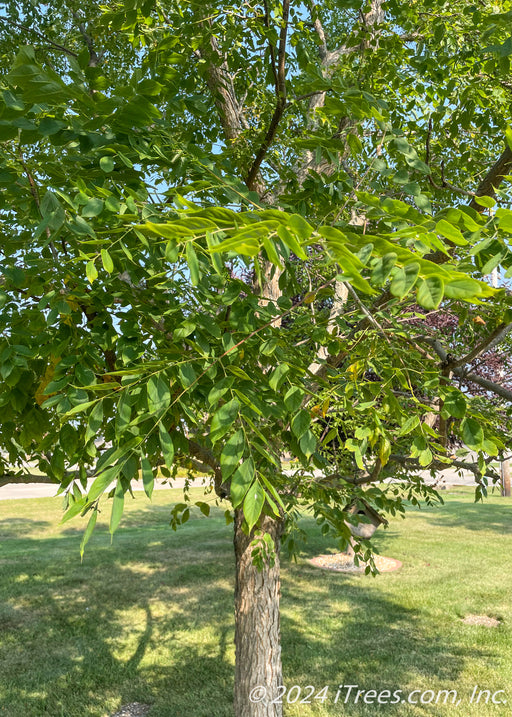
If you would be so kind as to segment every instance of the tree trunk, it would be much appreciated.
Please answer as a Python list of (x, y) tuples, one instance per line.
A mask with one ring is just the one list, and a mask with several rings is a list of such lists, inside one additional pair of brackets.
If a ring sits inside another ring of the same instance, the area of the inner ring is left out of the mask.
[(511, 497), (511, 488), (510, 467), (509, 460), (506, 460), (501, 463), (502, 493), (502, 496), (507, 497)]
[(235, 605), (235, 645), (236, 651), (234, 705), (235, 717), (282, 717), (282, 705), (269, 703), (280, 697), (279, 687), (282, 683), (282, 676), (279, 613), (280, 581), (279, 552), (283, 522), (263, 515), (260, 529), (273, 538), (275, 545), (275, 564), (265, 562), (260, 572), (253, 563), (251, 544), (254, 535), (247, 536), (242, 530), (243, 514), (239, 508), (235, 512), (234, 533), (234, 542), (236, 566)]

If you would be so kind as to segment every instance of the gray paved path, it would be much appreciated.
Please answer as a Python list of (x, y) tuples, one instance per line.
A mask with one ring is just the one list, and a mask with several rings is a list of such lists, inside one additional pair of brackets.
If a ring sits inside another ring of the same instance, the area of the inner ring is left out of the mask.
[[(49, 484), (29, 483), (27, 484), (10, 484), (0, 487), (0, 500), (52, 497), (56, 495), (58, 486), (55, 484)], [(184, 479), (176, 479), (172, 486), (155, 481), (155, 490), (167, 490), (171, 488), (183, 488), (185, 481)], [(209, 484), (209, 479), (198, 478), (190, 484), (201, 488), (202, 485)], [(142, 481), (133, 481), (132, 486), (133, 490), (138, 491), (143, 491), (143, 486)], [(91, 480), (89, 484), (93, 484)]]
[[(57, 490), (57, 486), (52, 484), (48, 484), (28, 483), (30, 484), (12, 484), (0, 487), (0, 500), (49, 497), (55, 496)], [(460, 476), (458, 472), (452, 470), (448, 470), (440, 474), (437, 484), (437, 488), (451, 487), (459, 485), (472, 486), (476, 485), (473, 474), (464, 470)], [(184, 479), (176, 479), (172, 486), (155, 481), (155, 490), (167, 490), (171, 488), (180, 488), (184, 486)], [(195, 480), (191, 485), (199, 487), (209, 484), (209, 479), (201, 477)], [(133, 489), (138, 491), (143, 489), (142, 481), (137, 481), (132, 483)], [(436, 482), (432, 480), (429, 472), (425, 472), (424, 476), (428, 484)]]

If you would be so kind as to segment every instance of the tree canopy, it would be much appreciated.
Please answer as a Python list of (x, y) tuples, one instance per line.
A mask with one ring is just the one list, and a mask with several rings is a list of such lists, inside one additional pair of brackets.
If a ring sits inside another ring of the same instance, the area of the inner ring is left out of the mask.
[[(404, 499), (437, 498), (418, 473), (453, 466), (474, 471), (480, 496), (495, 473), (491, 462), (506, 455), (512, 392), (504, 343), (512, 326), (511, 299), (506, 289), (493, 289), (485, 278), (493, 269), (512, 276), (512, 213), (507, 187), (512, 162), (509, 3), (413, 2), (246, 3), (141, 1), (76, 4), (71, 0), (50, 5), (6, 2), (0, 15), (2, 65), (0, 113), (0, 265), (1, 483), (26, 480), (30, 460), (67, 496), (66, 520), (81, 513), (91, 516), (81, 550), (89, 538), (106, 491), (112, 500), (111, 531), (118, 527), (131, 481), (141, 475), (149, 498), (157, 471), (171, 479), (179, 466), (209, 470), (213, 493), (248, 540), (246, 548), (267, 577), (284, 528), (292, 551), (299, 507), (311, 506), (325, 532), (332, 531), (345, 544), (350, 536), (348, 506), (359, 501), (385, 513), (402, 512)], [(186, 499), (170, 515), (173, 528), (189, 518)], [(272, 714), (248, 705), (244, 696), (236, 714)], [(491, 371), (481, 369), (491, 351), (495, 360)]]

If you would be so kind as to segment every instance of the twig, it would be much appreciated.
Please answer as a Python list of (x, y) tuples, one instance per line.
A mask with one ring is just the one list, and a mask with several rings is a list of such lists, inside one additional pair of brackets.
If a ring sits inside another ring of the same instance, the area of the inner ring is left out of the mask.
[(245, 181), (249, 189), (256, 190), (257, 178), (261, 165), (272, 142), (276, 134), (286, 106), (286, 80), (285, 69), (286, 47), (289, 17), (290, 0), (283, 0), (283, 23), (281, 29), (279, 43), (276, 89), (277, 100), (275, 109), (268, 128), (262, 143), (250, 168)]
[[(20, 146), (19, 151), (19, 158), (29, 183), (30, 191), (33, 197), (38, 210), (39, 215), (43, 220), (43, 217), (40, 206), (40, 199), (36, 183), (26, 164)], [(49, 227), (46, 227), (46, 234), (49, 241), (49, 245), (54, 262), (57, 264), (59, 259), (54, 243), (50, 240), (51, 234)]]
[(386, 334), (384, 330), (380, 325), (372, 314), (368, 310), (360, 299), (356, 292), (349, 282), (344, 282), (349, 292), (352, 296), (360, 308), (363, 313), (371, 324), (380, 332), (389, 344), (390, 342), (389, 338)]
[(61, 51), (75, 58), (79, 55), (68, 48), (53, 41), (42, 33), (34, 28), (25, 25), (8, 19), (4, 17), (0, 17), (0, 21), (2, 21), (26, 32), (32, 33), (36, 35), (47, 43), (52, 47)]
[(425, 144), (425, 162), (431, 171), (430, 172), (427, 177), (430, 184), (433, 188), (439, 191), (443, 189), (447, 189), (465, 196), (475, 198), (475, 192), (468, 191), (453, 184), (446, 180), (444, 172), (444, 159), (441, 163), (441, 176), (442, 182), (440, 186), (434, 181), (431, 168), (430, 159), (430, 143), (432, 132), (432, 119), (430, 116)]
[(466, 365), (470, 363), (481, 354), (491, 350), (497, 346), (507, 335), (512, 329), (512, 323), (506, 324), (502, 323), (487, 337), (483, 340), (471, 351), (463, 357), (455, 361), (451, 362), (450, 366), (457, 367)]
[(102, 51), (98, 56), (94, 48), (94, 44), (92, 38), (88, 33), (86, 28), (79, 15), (75, 10), (71, 13), (77, 22), (78, 28), (87, 47), (89, 51), (89, 58), (88, 67), (96, 67), (101, 60), (104, 54)]

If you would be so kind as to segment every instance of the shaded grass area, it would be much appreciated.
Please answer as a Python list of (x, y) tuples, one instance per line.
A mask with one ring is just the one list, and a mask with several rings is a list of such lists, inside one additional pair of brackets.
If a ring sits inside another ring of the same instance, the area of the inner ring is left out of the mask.
[[(157, 491), (151, 504), (137, 492), (111, 545), (105, 512), (80, 564), (79, 547), (83, 527), (78, 520), (59, 527), (61, 499), (39, 499), (0, 502), (0, 715), (11, 717), (104, 717), (128, 702), (151, 703), (150, 717), (211, 717), (231, 715), (233, 668), (233, 564), (231, 527), (226, 526), (221, 511), (214, 508), (208, 520), (197, 514), (175, 534), (168, 525), (171, 502), (180, 498), (181, 491)], [(403, 561), (402, 571), (372, 577), (332, 573), (312, 567), (305, 559), (335, 548), (317, 533), (311, 519), (303, 519), (310, 539), (297, 563), (283, 562), (282, 617), (283, 660), (286, 685), (304, 687), (329, 685), (325, 700), (286, 706), (286, 715), (422, 715), (451, 716), (509, 715), (512, 702), (512, 569), (508, 566), (512, 549), (511, 500), (492, 496), (485, 505), (473, 505), (471, 491), (455, 490), (447, 494), (445, 507), (408, 512), (406, 520), (397, 520), (376, 538), (380, 552)], [(338, 684), (352, 684), (368, 690), (425, 690), (457, 689), (460, 705), (364, 704), (334, 700)], [(494, 692), (504, 688), (509, 705), (468, 704), (474, 686)], [(462, 624), (466, 614), (484, 614), (499, 618), (503, 623), (495, 629)], [(203, 493), (195, 489), (192, 494), (197, 500)]]

